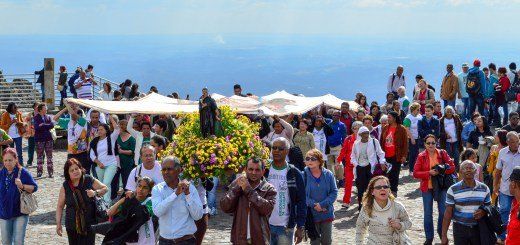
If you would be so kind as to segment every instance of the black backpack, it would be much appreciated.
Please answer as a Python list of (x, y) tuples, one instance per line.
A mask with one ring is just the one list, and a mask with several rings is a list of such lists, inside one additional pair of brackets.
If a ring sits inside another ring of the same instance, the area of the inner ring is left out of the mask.
[(466, 88), (466, 92), (471, 96), (478, 96), (481, 90), (481, 85), (479, 77), (479, 71), (481, 70), (473, 70), (469, 72), (467, 76)]
[(519, 78), (517, 73), (516, 72), (513, 81), (511, 81), (511, 85), (509, 89), (505, 92), (506, 101), (510, 102), (512, 101), (516, 101), (517, 99), (517, 94), (520, 93), (520, 83)]

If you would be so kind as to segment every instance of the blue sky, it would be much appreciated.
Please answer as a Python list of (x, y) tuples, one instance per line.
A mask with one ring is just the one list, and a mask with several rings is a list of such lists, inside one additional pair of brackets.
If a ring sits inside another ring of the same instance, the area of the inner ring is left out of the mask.
[(449, 37), (474, 36), (478, 37), (503, 36), (514, 38), (520, 37), (518, 22), (520, 10), (520, 0), (342, 0), (264, 0), (260, 1), (240, 0), (209, 0), (205, 1), (193, 0), (113, 0), (109, 1), (89, 0), (66, 1), (62, 0), (0, 0), (0, 34), (10, 35), (17, 34), (89, 34), (112, 35), (175, 34), (313, 34), (363, 36), (388, 36)]

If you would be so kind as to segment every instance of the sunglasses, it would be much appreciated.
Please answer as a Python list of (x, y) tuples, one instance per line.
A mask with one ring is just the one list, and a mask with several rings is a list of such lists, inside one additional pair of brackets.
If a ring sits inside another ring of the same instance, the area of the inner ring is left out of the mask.
[(424, 144), (429, 145), (434, 145), (437, 143), (435, 142), (427, 142)]
[(273, 145), (272, 150), (282, 151), (286, 149), (285, 147), (280, 147), (274, 146)]
[(381, 190), (386, 189), (384, 190), (391, 188), (387, 185), (383, 185), (381, 186), (374, 186), (374, 189), (379, 190)]
[(305, 161), (316, 161), (319, 160), (315, 157), (307, 157), (306, 156)]

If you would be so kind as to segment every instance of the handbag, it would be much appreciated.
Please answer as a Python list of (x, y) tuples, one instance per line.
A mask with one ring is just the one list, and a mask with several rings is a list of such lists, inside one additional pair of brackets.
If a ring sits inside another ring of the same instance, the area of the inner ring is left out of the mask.
[[(407, 231), (400, 231), (394, 230), (392, 236), (393, 244), (400, 245), (410, 245), (412, 244), (406, 232)], [(395, 201), (392, 205), (393, 205), (394, 212), (394, 215), (399, 215), (399, 211), (397, 209)], [(400, 217), (395, 217), (395, 216), (392, 218), (397, 219)]]
[(57, 137), (57, 134), (55, 128), (52, 128), (50, 131), (52, 139), (54, 140), (52, 141), (56, 141)]
[(109, 205), (108, 204), (104, 199), (99, 197), (95, 197), (94, 199), (95, 205), (96, 211), (95, 209), (95, 214), (97, 223), (102, 223), (107, 221), (108, 220), (108, 216), (107, 211), (109, 209)]
[(374, 170), (372, 174), (373, 177), (382, 175), (385, 176), (389, 170), (387, 167), (387, 171), (384, 171), (382, 167), (383, 164), (380, 163), (380, 159), (377, 153), (377, 148), (375, 142), (375, 140), (372, 140), (374, 148), (375, 154), (376, 154), (377, 162), (375, 165)]
[[(20, 213), (28, 215), (34, 212), (38, 207), (38, 203), (35, 195), (34, 195), (23, 190), (19, 189), (20, 195)], [(22, 168), (20, 168), (18, 172), (18, 178), (20, 178)]]
[[(306, 236), (312, 240), (314, 240), (320, 238), (321, 236), (316, 227), (316, 224), (314, 223), (314, 219), (311, 207), (307, 207), (307, 215), (305, 223), (305, 228)], [(305, 184), (307, 184), (307, 172), (305, 172), (304, 177)]]

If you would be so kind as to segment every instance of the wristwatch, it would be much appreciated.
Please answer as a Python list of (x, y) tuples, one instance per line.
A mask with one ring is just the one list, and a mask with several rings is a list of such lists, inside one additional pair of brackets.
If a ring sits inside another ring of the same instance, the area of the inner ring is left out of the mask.
[(95, 196), (99, 197), (98, 190), (95, 190)]

